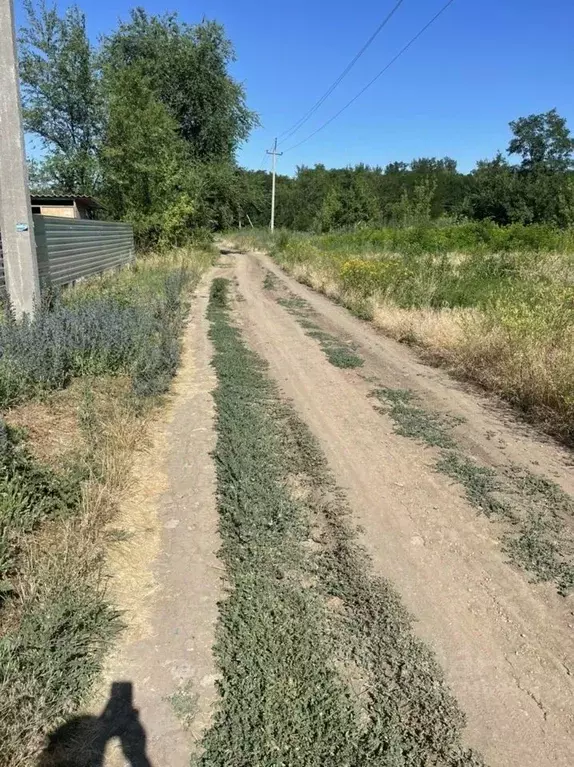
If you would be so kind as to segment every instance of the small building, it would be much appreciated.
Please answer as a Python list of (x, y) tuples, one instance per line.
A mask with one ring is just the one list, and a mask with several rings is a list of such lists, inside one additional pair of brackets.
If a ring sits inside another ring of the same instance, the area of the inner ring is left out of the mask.
[(97, 210), (102, 207), (94, 198), (87, 196), (63, 196), (46, 194), (48, 195), (31, 195), (32, 213), (50, 216), (81, 219), (95, 219)]

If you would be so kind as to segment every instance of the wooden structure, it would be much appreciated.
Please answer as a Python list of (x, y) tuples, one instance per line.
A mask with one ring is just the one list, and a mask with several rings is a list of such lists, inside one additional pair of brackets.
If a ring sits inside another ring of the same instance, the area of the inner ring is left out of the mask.
[(31, 195), (32, 214), (37, 214), (68, 218), (83, 219), (94, 219), (96, 210), (101, 207), (97, 201), (93, 198), (88, 196), (69, 196), (49, 195)]

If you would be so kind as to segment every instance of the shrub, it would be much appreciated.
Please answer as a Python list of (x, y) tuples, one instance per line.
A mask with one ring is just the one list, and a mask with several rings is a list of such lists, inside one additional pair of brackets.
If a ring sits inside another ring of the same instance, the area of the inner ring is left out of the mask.
[[(135, 293), (112, 294), (99, 297), (89, 295), (82, 300), (69, 306), (60, 300), (53, 309), (42, 309), (32, 321), (26, 320), (20, 323), (9, 321), (0, 326), (0, 407), (6, 407), (43, 389), (63, 388), (75, 376), (124, 373), (133, 376), (135, 392), (156, 394), (165, 391), (176, 368), (179, 352), (179, 336), (184, 309), (183, 292), (189, 276), (184, 268), (171, 272), (160, 281), (158, 295), (151, 299)], [(142, 385), (144, 377), (148, 383)]]

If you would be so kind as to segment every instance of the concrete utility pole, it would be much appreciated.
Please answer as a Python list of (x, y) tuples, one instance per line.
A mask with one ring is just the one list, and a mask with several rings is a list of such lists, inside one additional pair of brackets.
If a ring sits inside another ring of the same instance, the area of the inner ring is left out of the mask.
[(13, 0), (0, 0), (0, 233), (2, 244), (6, 284), (8, 293), (15, 316), (19, 319), (25, 314), (32, 316), (40, 301), (38, 268), (29, 190), (21, 112), (17, 51)]
[(272, 190), (271, 213), (270, 231), (273, 232), (275, 227), (275, 210), (276, 188), (276, 160), (277, 156), (281, 156), (284, 152), (277, 152), (277, 137), (274, 142), (274, 147), (272, 151), (267, 150), (267, 154), (272, 155)]

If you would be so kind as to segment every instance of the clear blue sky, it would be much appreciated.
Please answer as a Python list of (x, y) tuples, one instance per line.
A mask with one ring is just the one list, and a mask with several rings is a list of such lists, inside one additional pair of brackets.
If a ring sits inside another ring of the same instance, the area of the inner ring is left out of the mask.
[[(574, 2), (570, 0), (455, 0), (454, 4), (396, 64), (342, 116), (312, 140), (280, 159), (280, 170), (291, 174), (297, 165), (321, 163), (333, 167), (363, 162), (374, 165), (421, 156), (453, 156), (465, 172), (478, 160), (506, 148), (509, 139), (508, 122), (516, 117), (556, 107), (574, 129), (574, 42)], [(258, 168), (272, 139), (296, 121), (331, 84), (397, 0), (293, 0), (267, 3), (263, 0), (197, 0), (191, 3), (150, 0), (138, 3), (154, 14), (175, 9), (187, 22), (199, 22), (204, 16), (223, 22), (239, 56), (232, 73), (246, 85), (249, 106), (260, 114), (262, 125), (240, 151), (238, 160), (246, 167)], [(343, 83), (294, 138), (303, 138), (345, 104), (438, 10), (445, 0), (407, 0)], [(78, 1), (86, 11), (91, 38), (111, 29), (119, 17), (125, 18), (134, 3), (123, 0)]]

